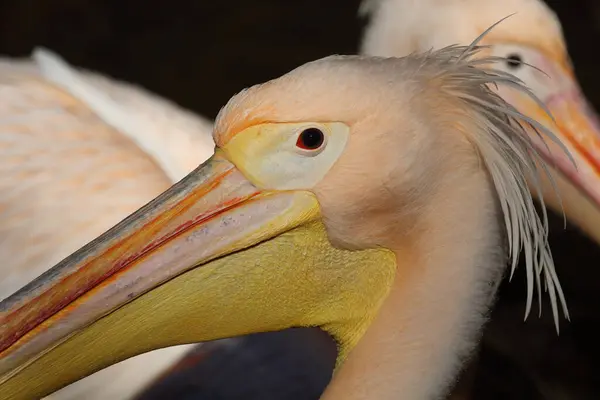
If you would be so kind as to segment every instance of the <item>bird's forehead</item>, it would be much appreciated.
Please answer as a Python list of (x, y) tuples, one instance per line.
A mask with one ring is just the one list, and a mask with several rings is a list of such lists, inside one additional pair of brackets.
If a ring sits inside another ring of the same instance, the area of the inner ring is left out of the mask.
[(220, 147), (224, 146), (235, 136), (250, 127), (266, 123), (289, 122), (298, 122), (299, 118), (295, 115), (291, 107), (285, 107), (286, 102), (281, 99), (282, 95), (291, 97), (293, 94), (284, 90), (276, 91), (269, 90), (269, 86), (271, 82), (261, 85), (257, 85), (243, 91), (232, 97), (216, 118), (213, 135), (216, 145)]
[(293, 102), (294, 94), (294, 89), (288, 84), (290, 72), (282, 76), (270, 81), (247, 88), (233, 96), (220, 111), (215, 120), (213, 135), (216, 145), (222, 147), (226, 144), (235, 136), (249, 127), (265, 123), (284, 122), (294, 122), (293, 108), (285, 104)]
[(273, 114), (272, 106), (244, 104), (238, 104), (234, 97), (227, 105), (219, 115), (216, 120), (213, 135), (214, 140), (217, 146), (222, 147), (230, 141), (237, 134), (252, 126), (268, 122), (274, 122), (267, 116)]
[(351, 63), (346, 62), (338, 63), (333, 60), (326, 58), (308, 63), (274, 80), (247, 89), (232, 97), (216, 118), (213, 135), (216, 145), (222, 147), (236, 135), (249, 127), (265, 123), (326, 122), (338, 122), (351, 123), (352, 118), (345, 101), (356, 89), (362, 81), (358, 76), (365, 67), (365, 62)]
[[(414, 102), (414, 92), (423, 92), (426, 79), (418, 79), (428, 68), (423, 68), (424, 57), (420, 56), (411, 56), (396, 58), (369, 57), (357, 55), (334, 55), (307, 63), (274, 80), (247, 89), (234, 96), (219, 113), (215, 121), (214, 138), (216, 145), (222, 148), (236, 135), (250, 127), (266, 123), (323, 123), (336, 122), (345, 124), (352, 129), (361, 123), (370, 123), (373, 127), (375, 115), (385, 123), (399, 115), (398, 109), (406, 108), (409, 102)], [(434, 56), (425, 63), (442, 73), (441, 64), (437, 64)], [(395, 111), (389, 119), (382, 111), (394, 107)]]

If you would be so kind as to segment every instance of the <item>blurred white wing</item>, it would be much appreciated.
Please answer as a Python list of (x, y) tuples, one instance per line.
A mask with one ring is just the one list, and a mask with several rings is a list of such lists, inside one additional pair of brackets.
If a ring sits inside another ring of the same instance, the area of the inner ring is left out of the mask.
[[(0, 59), (0, 260), (0, 299), (6, 297), (152, 199), (213, 154), (214, 147), (211, 134), (212, 123), (138, 87), (74, 68), (48, 50), (36, 50), (33, 60)], [(129, 399), (182, 355), (190, 346), (178, 346), (152, 352), (129, 359), (72, 384), (49, 397), (53, 399)]]

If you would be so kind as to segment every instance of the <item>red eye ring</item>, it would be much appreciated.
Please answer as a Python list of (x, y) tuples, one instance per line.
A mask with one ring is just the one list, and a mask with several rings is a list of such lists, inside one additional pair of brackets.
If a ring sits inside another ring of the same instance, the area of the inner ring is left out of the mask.
[(317, 128), (312, 127), (303, 130), (299, 135), (296, 144), (297, 147), (306, 150), (316, 150), (320, 148), (323, 144), (325, 140), (325, 135), (321, 130)]

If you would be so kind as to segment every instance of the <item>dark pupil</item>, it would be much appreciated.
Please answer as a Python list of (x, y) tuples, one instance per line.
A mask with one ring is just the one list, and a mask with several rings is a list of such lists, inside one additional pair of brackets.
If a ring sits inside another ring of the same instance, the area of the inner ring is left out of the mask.
[(522, 60), (520, 56), (516, 54), (512, 54), (507, 57), (507, 63), (509, 67), (514, 69), (520, 67), (518, 66), (522, 65)]
[(324, 140), (324, 135), (322, 131), (316, 128), (311, 128), (304, 130), (301, 134), (301, 141), (303, 146), (307, 149), (314, 149), (319, 148), (322, 144)]

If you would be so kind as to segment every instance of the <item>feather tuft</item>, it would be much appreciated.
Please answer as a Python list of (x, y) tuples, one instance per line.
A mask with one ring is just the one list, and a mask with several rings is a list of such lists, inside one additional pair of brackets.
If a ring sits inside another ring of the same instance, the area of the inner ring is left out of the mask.
[[(525, 320), (531, 311), (535, 286), (541, 311), (542, 280), (548, 293), (557, 331), (559, 333), (559, 303), (565, 318), (570, 318), (566, 302), (555, 268), (548, 242), (548, 221), (541, 186), (541, 174), (545, 173), (554, 185), (553, 179), (547, 168), (546, 162), (534, 145), (528, 131), (538, 136), (546, 146), (547, 139), (554, 142), (575, 162), (567, 149), (550, 129), (521, 113), (491, 89), (503, 85), (522, 92), (534, 100), (550, 115), (549, 111), (524, 83), (514, 76), (494, 68), (494, 64), (506, 61), (500, 57), (486, 57), (479, 54), (485, 47), (476, 45), (496, 24), (468, 46), (454, 45), (422, 54), (414, 54), (409, 57), (424, 57), (424, 62), (439, 71), (432, 78), (441, 82), (440, 90), (460, 101), (471, 122), (476, 128), (469, 138), (476, 147), (482, 158), (496, 190), (505, 223), (511, 269), (511, 278), (517, 266), (521, 249), (524, 253), (527, 279), (527, 296)], [(527, 183), (528, 177), (542, 205), (542, 219), (536, 212), (533, 199)]]

